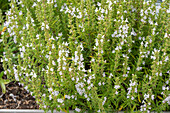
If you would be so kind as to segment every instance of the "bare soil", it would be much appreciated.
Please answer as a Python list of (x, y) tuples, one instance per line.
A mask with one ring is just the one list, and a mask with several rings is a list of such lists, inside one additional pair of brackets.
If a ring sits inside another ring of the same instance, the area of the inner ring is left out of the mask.
[(10, 82), (10, 83), (6, 85), (6, 93), (4, 94), (3, 95), (2, 90), (0, 86), (0, 109), (39, 109), (39, 105), (36, 103), (35, 98), (20, 85), (19, 86), (18, 82), (14, 83), (16, 82)]

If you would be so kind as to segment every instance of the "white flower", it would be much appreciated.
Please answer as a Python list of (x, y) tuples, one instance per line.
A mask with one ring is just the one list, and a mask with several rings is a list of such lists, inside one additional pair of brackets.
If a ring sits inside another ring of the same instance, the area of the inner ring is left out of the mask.
[(27, 72), (26, 74), (27, 78), (29, 75)]
[(93, 62), (95, 62), (95, 59), (93, 58), (90, 60)]
[(98, 10), (98, 8), (96, 8), (95, 11), (96, 13)]
[(58, 33), (58, 37), (59, 35), (61, 38), (62, 34), (63, 33)]
[(87, 83), (90, 84), (90, 79), (89, 80), (88, 78)]
[(102, 104), (103, 106), (105, 103), (105, 101), (103, 101)]
[(97, 4), (100, 8), (101, 4), (101, 3), (97, 2)]
[(39, 39), (39, 34), (38, 35), (37, 33), (36, 38)]
[(167, 102), (169, 106), (170, 104), (170, 95), (165, 99), (164, 98), (163, 103)]
[(80, 112), (81, 110), (82, 109), (76, 108), (75, 107), (75, 111)]
[(100, 109), (96, 112), (101, 112)]
[(125, 43), (122, 41), (121, 44), (122, 45)]
[(24, 89), (28, 90), (28, 86), (25, 86)]
[(115, 53), (115, 50), (113, 50), (112, 53)]
[(110, 36), (115, 37), (115, 33)]
[(137, 36), (135, 35), (137, 35), (132, 27), (132, 30), (131, 35)]
[(19, 15), (22, 15), (22, 11), (21, 12), (20, 10)]
[(121, 87), (119, 85), (114, 85), (116, 86), (113, 88), (118, 89)]
[(55, 47), (54, 43), (53, 45), (52, 43), (52, 49), (56, 48)]
[(134, 100), (134, 97), (132, 95), (131, 100)]
[(69, 95), (65, 95), (65, 98), (70, 99), (71, 97)]
[(136, 82), (133, 82), (130, 80), (131, 81), (130, 86), (135, 86)]
[[(8, 61), (7, 57), (6, 59), (5, 57), (5, 61)], [(21, 56), (22, 56), (22, 55), (21, 54)]]
[(86, 99), (88, 97), (86, 93), (84, 96)]
[(118, 45), (115, 49), (115, 50), (119, 50), (119, 49)]
[(105, 71), (103, 74), (103, 77), (105, 77)]
[(34, 75), (32, 77), (36, 78), (37, 76), (35, 72)]
[(49, 55), (45, 55), (46, 58), (49, 58)]
[(106, 11), (103, 9), (101, 9), (101, 13), (104, 13)]
[(150, 56), (152, 57), (150, 58), (155, 60), (157, 58), (154, 56)]
[(153, 96), (152, 94), (151, 99), (154, 100), (154, 95)]
[(52, 64), (55, 65), (56, 65), (55, 61), (52, 61)]
[(137, 88), (135, 88), (135, 93), (137, 93)]
[(82, 15), (80, 11), (79, 14), (77, 17), (78, 18), (82, 18)]
[(101, 86), (101, 82), (99, 82), (98, 85)]
[(128, 51), (130, 54), (131, 50), (131, 49), (129, 49)]
[(62, 72), (60, 70), (59, 74), (62, 75)]
[(96, 40), (96, 46), (98, 46), (99, 45), (98, 40), (97, 38)]
[(119, 45), (119, 49), (122, 49), (121, 45), (120, 47)]
[(46, 29), (49, 29), (49, 27), (50, 26), (46, 25)]
[(149, 42), (152, 43), (152, 39), (151, 38)]
[(142, 63), (144, 66), (145, 62), (145, 61), (143, 61)]
[(136, 67), (138, 68), (135, 70), (139, 71), (140, 69), (140, 67)]
[(14, 39), (14, 43), (17, 43), (17, 40), (15, 35), (13, 41)]
[(52, 67), (51, 69), (49, 70), (53, 72), (54, 71)]
[(145, 99), (149, 98), (149, 94), (144, 94), (144, 99), (147, 100)]
[(70, 79), (72, 79), (73, 82), (75, 79), (74, 77)]
[(71, 98), (74, 99), (74, 95), (72, 95)]
[(64, 102), (63, 99), (58, 99), (56, 100), (60, 103), (63, 103)]
[(59, 93), (59, 91), (55, 91), (51, 93), (54, 95), (57, 96)]
[(55, 4), (54, 7), (57, 7), (57, 4)]
[(130, 70), (130, 67), (128, 67), (127, 70)]
[(49, 95), (49, 100), (52, 100), (52, 95)]
[(50, 2), (50, 0), (47, 0), (48, 5)]
[(72, 68), (69, 68), (69, 72), (73, 71), (72, 70)]
[(60, 38), (56, 36), (56, 40), (58, 40)]
[(44, 30), (44, 27), (41, 27), (41, 30)]
[(164, 61), (167, 62), (169, 60), (168, 56), (167, 56)]
[(15, 74), (15, 77), (16, 81), (19, 81), (19, 78), (17, 74)]
[(34, 3), (32, 7), (35, 7), (37, 5), (34, 1)]

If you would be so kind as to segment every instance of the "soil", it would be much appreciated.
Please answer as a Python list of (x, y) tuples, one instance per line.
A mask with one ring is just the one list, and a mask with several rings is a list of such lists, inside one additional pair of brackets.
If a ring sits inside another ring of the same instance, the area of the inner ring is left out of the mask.
[(0, 86), (0, 109), (39, 109), (39, 105), (36, 103), (35, 98), (20, 85), (19, 84), (18, 82), (14, 83), (16, 82), (11, 82), (8, 84), (6, 84), (6, 93), (4, 94), (3, 95), (2, 90)]

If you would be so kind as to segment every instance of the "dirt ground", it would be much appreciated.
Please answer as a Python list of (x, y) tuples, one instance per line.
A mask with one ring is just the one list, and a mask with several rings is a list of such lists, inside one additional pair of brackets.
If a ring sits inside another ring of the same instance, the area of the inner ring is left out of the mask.
[(6, 93), (4, 94), (2, 94), (2, 91), (0, 87), (0, 109), (39, 109), (39, 105), (37, 104), (36, 103), (35, 98), (20, 85), (19, 86), (18, 82), (14, 83), (15, 82), (10, 82), (10, 83), (6, 85)]

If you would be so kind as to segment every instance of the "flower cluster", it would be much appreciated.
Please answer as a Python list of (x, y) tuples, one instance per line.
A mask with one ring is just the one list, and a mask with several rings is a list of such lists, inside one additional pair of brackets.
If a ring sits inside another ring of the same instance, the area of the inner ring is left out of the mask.
[[(146, 2), (130, 0), (95, 0), (62, 1), (52, 0), (11, 0), (11, 9), (6, 12), (7, 19), (4, 25), (7, 29), (1, 33), (2, 37), (0, 43), (4, 43), (4, 50), (2, 59), (4, 71), (8, 78), (18, 81), (24, 86), (26, 90), (32, 94), (40, 105), (41, 108), (48, 111), (53, 109), (65, 111), (71, 108), (78, 112), (89, 110), (97, 112), (103, 112), (111, 109), (117, 111), (123, 109), (136, 109), (142, 111), (151, 111), (159, 108), (159, 110), (166, 110), (169, 103), (169, 54), (169, 8), (169, 4), (165, 0), (157, 10), (155, 6), (156, 0)], [(161, 102), (155, 101), (158, 95), (161, 95)], [(141, 102), (140, 110), (135, 102)], [(157, 106), (160, 102), (162, 107)]]
[[(133, 100), (136, 98), (134, 96), (138, 93), (137, 88), (137, 84), (138, 86), (137, 80), (136, 82), (137, 76), (133, 74), (132, 75), (132, 80), (130, 80), (130, 85), (129, 83), (130, 87), (128, 89), (127, 98), (131, 98), (129, 99)], [(136, 93), (136, 94), (135, 95), (135, 93)]]

